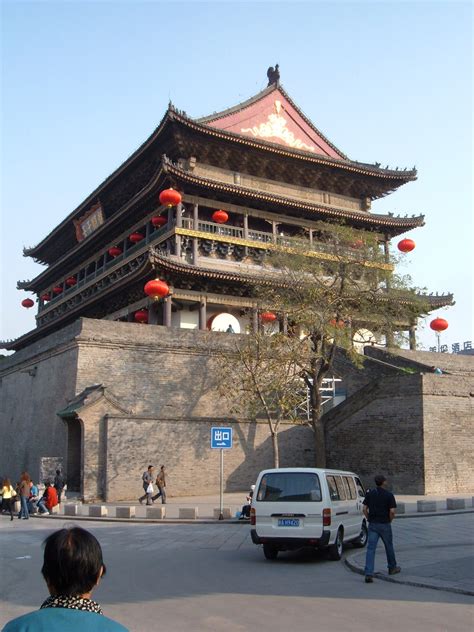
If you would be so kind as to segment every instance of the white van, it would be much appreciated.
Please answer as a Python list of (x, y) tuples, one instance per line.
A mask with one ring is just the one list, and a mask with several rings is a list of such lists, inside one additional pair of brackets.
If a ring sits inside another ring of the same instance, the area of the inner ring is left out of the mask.
[(365, 492), (358, 476), (351, 472), (314, 468), (281, 468), (264, 470), (259, 474), (252, 501), (250, 520), (253, 527), (251, 531), (252, 541), (256, 544), (263, 544), (263, 551), (266, 559), (275, 559), (279, 551), (292, 550), (304, 547), (327, 548), (330, 559), (337, 560), (341, 559), (343, 543), (350, 542), (358, 547), (363, 547), (367, 544), (368, 529), (362, 509)]

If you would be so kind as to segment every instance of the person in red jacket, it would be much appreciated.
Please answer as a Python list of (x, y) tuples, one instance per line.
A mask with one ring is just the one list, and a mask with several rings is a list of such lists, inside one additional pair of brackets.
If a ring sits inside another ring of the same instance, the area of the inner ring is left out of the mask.
[(45, 513), (50, 514), (54, 506), (58, 505), (58, 497), (56, 489), (51, 481), (47, 481), (45, 490), (43, 496), (38, 503), (38, 509), (41, 515)]

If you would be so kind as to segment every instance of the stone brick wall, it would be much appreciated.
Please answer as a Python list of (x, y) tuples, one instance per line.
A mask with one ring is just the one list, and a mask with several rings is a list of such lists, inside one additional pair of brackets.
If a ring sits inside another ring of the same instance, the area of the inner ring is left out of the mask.
[(327, 450), (327, 462), (329, 467), (348, 469), (360, 474), (365, 485), (373, 485), (374, 474), (383, 473), (390, 479), (393, 489), (401, 493), (424, 494), (423, 406), (421, 387), (421, 375), (409, 375), (396, 377), (384, 378), (370, 384), (325, 415)]
[(21, 471), (27, 470), (35, 481), (39, 480), (42, 457), (66, 457), (67, 430), (65, 425), (56, 414), (75, 394), (77, 356), (77, 348), (70, 342), (79, 328), (76, 323), (70, 327), (14, 354), (2, 362), (0, 374), (0, 430), (1, 434), (0, 449), (1, 476), (8, 476), (14, 480), (18, 479)]
[(425, 455), (425, 494), (441, 494), (447, 492), (472, 492), (474, 488), (473, 430), (474, 426), (474, 384), (472, 378), (458, 376), (425, 374), (423, 379), (424, 433)]
[[(214, 425), (221, 425), (214, 420), (201, 418), (185, 419), (128, 418), (109, 416), (107, 420), (107, 471), (106, 496), (108, 501), (135, 499), (142, 494), (141, 477), (149, 464), (153, 464), (157, 472), (160, 465), (165, 464), (167, 468), (167, 492), (173, 496), (219, 492), (220, 451), (210, 449), (210, 428)], [(273, 467), (273, 457), (272, 444), (266, 423), (227, 420), (225, 424), (233, 427), (233, 448), (224, 452), (225, 491), (247, 490), (262, 469)], [(281, 466), (311, 466), (314, 462), (312, 446), (312, 433), (307, 427), (297, 427), (284, 424), (279, 435)]]
[(380, 348), (367, 346), (364, 350), (367, 355), (388, 362), (394, 362), (399, 366), (413, 367), (417, 366), (426, 372), (426, 370), (433, 366), (441, 368), (442, 370), (455, 375), (469, 375), (474, 376), (474, 357), (466, 355), (428, 352), (424, 351), (413, 351), (405, 349), (390, 349), (386, 350)]

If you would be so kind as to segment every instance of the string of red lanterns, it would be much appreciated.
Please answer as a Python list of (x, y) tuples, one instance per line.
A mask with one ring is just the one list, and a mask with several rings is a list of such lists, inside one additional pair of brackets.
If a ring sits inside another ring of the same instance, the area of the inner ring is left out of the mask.
[(154, 300), (158, 300), (165, 297), (169, 295), (169, 286), (164, 282), (159, 279), (156, 279), (149, 281), (145, 284), (144, 289), (145, 294)]
[(397, 246), (400, 251), (404, 253), (406, 253), (410, 252), (415, 249), (416, 245), (414, 241), (411, 239), (406, 238), (400, 241)]
[(168, 222), (167, 218), (161, 215), (157, 216), (155, 216), (151, 218), (151, 222), (154, 227), (157, 228), (162, 227), (168, 223)]
[(229, 218), (228, 214), (225, 210), (219, 209), (212, 214), (212, 220), (215, 222), (219, 224), (223, 224), (227, 222)]
[(144, 309), (135, 312), (134, 317), (135, 321), (139, 323), (144, 324), (148, 323), (148, 310)]
[(448, 321), (442, 318), (437, 318), (430, 322), (430, 328), (436, 332), (438, 333), (447, 329), (449, 325)]
[(159, 194), (159, 198), (160, 204), (170, 207), (177, 206), (182, 201), (182, 197), (180, 193), (172, 188), (164, 190)]
[(138, 232), (135, 232), (129, 235), (129, 239), (133, 244), (137, 244), (138, 243), (144, 238), (143, 234), (142, 234)]
[(108, 253), (111, 257), (115, 258), (122, 254), (122, 249), (116, 246), (114, 246), (108, 249)]
[(275, 313), (268, 311), (260, 313), (260, 320), (264, 323), (271, 323), (276, 321), (277, 320), (277, 316)]

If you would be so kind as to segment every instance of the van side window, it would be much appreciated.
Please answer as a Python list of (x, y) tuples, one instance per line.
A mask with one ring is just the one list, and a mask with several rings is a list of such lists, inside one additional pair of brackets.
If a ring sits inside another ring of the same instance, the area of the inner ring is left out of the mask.
[(344, 477), (344, 481), (346, 484), (349, 494), (348, 493), (348, 498), (352, 499), (356, 499), (357, 497), (356, 487), (354, 481), (352, 477)]
[(365, 497), (365, 491), (362, 484), (361, 485), (361, 481), (356, 476), (355, 481), (357, 488), (358, 496), (361, 497)]
[(335, 476), (336, 485), (339, 493), (339, 498), (340, 500), (344, 500), (350, 496), (346, 496), (345, 488), (344, 488), (342, 476)]
[(328, 485), (329, 492), (331, 500), (340, 500), (339, 492), (336, 484), (335, 477), (333, 476), (327, 475), (326, 477)]

